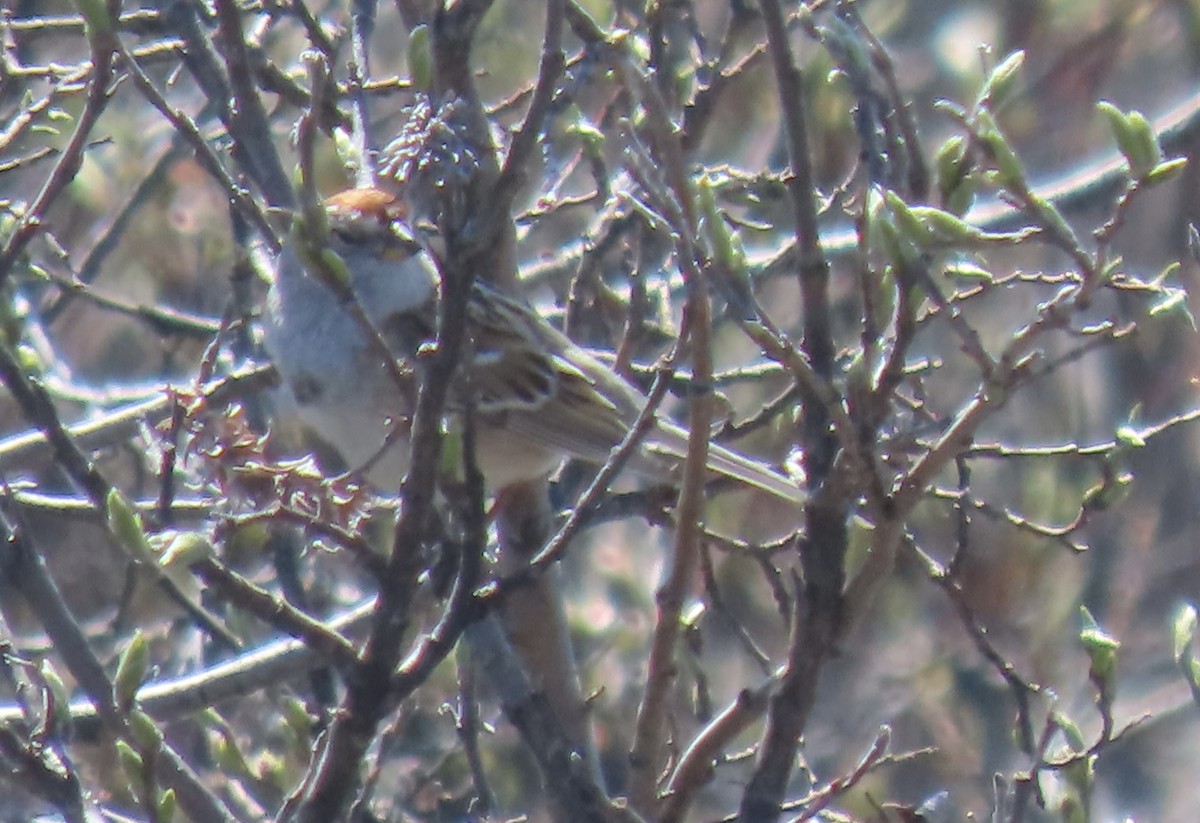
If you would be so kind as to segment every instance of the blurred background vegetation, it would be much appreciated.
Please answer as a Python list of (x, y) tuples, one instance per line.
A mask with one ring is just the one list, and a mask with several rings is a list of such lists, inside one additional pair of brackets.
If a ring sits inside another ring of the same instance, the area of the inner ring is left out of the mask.
[[(1197, 708), (1173, 656), (1172, 620), (1200, 595), (1197, 543), (1197, 428), (1181, 423), (1114, 459), (1111, 451), (972, 460), (970, 545), (955, 570), (963, 600), (1002, 658), (1043, 691), (1032, 696), (1036, 732), (1051, 711), (1071, 719), (1091, 741), (1101, 723), (1080, 630), (1083, 605), (1120, 645), (1114, 714), (1119, 727), (1146, 718), (1101, 749), (1093, 781), (1052, 770), (1038, 775), (1044, 809), (1029, 808), (1028, 820), (1187, 820), (1200, 804)], [(5, 339), (55, 394), (62, 419), (70, 423), (175, 386), (192, 388), (218, 321), (260, 304), (269, 272), (265, 267), (235, 303), (230, 279), (248, 242), (235, 238), (227, 197), (172, 126), (124, 79), (91, 134), (79, 171), (43, 215), (45, 227), (4, 276)], [(1017, 84), (996, 116), (1036, 187), (1101, 175), (1097, 160), (1116, 156), (1112, 131), (1096, 101), (1190, 122), (1197, 118), (1200, 2), (1137, 0), (960, 2), (858, 2), (857, 11), (888, 54), (928, 161), (960, 127), (937, 101), (971, 105), (989, 69), (1016, 49), (1026, 55)], [(954, 604), (915, 553), (902, 550), (893, 573), (843, 637), (824, 671), (791, 793), (795, 798), (852, 770), (887, 724), (891, 754), (835, 799), (828, 820), (988, 819), (998, 774), (1015, 781), (1035, 762), (1014, 738), (1015, 694), (980, 651)], [(612, 349), (621, 339), (630, 271), (643, 278), (654, 333), (639, 341), (638, 361), (651, 364), (678, 321), (680, 299), (662, 237), (624, 238), (600, 255), (599, 278), (577, 289), (563, 251), (591, 233), (609, 198), (586, 198), (597, 185), (585, 151), (591, 127), (610, 138), (604, 85), (588, 86), (586, 61), (575, 67), (581, 96), (556, 114), (516, 218), (526, 297), (556, 316), (567, 310), (580, 342)], [(1194, 407), (1198, 337), (1181, 311), (1147, 318), (1144, 295), (1105, 294), (1079, 322), (1143, 316), (1130, 336), (1085, 352), (1051, 378), (1026, 385), (978, 432), (976, 442), (1024, 447), (1107, 444), (1122, 425), (1141, 431)], [(669, 531), (629, 518), (588, 529), (563, 562), (564, 594), (610, 790), (621, 795)], [(95, 518), (32, 497), (73, 493), (54, 465), (4, 465), (14, 498), (7, 510), (33, 538), (102, 659), (112, 666), (136, 624), (154, 641), (155, 678), (173, 678), (224, 658), (162, 602), (124, 604), (128, 565)], [(89, 46), (72, 2), (8, 0), (0, 20), (0, 199), (8, 238), (37, 197), (83, 109)], [(797, 340), (801, 306), (790, 270), (760, 269), (790, 237), (780, 106), (769, 61), (760, 58), (733, 79), (689, 159), (716, 177), (744, 173), (750, 183), (722, 188), (722, 205), (737, 224), (764, 307)], [(743, 634), (776, 666), (787, 654), (787, 626), (761, 559), (716, 547), (686, 635), (672, 722), (672, 747), (681, 750), (713, 714), (766, 677)], [(172, 719), (167, 738), (249, 819), (273, 811), (306, 768), (310, 741), (283, 720), (290, 699), (316, 715), (326, 706), (309, 679), (299, 676), (197, 715)], [(859, 268), (865, 261), (844, 241), (865, 195), (860, 93), (828, 48), (795, 26), (793, 42), (804, 77), (812, 165), (830, 206), (823, 215), (833, 268), (831, 300), (843, 370), (860, 340)], [(381, 744), (370, 819), (468, 820), (472, 787), (452, 714), (455, 674), (447, 665), (403, 707)], [(1136, 198), (1111, 246), (1125, 273), (1149, 281), (1175, 262), (1172, 283), (1190, 288), (1198, 273), (1187, 227), (1199, 221), (1195, 161), (1179, 177)], [(537, 74), (545, 10), (537, 0), (497, 0), (476, 35), (472, 65), (499, 142), (524, 111), (521, 93)], [(229, 564), (275, 591), (274, 542), (228, 524), (269, 504), (229, 485), (197, 449), (183, 466), (177, 526), (206, 530)], [(1052, 246), (1025, 241), (958, 256), (996, 275), (1049, 275), (991, 290), (962, 309), (986, 347), (998, 350), (1062, 285), (1049, 276), (1071, 271), (1072, 261)], [(284, 89), (305, 86), (299, 57), (309, 42), (293, 11), (301, 5), (330, 27), (348, 26), (348, 3), (239, 2), (246, 33), (288, 83), (265, 95), (275, 145), (290, 170), (296, 161), (291, 135), (301, 108)], [(933, 436), (975, 393), (980, 376), (945, 323), (928, 322), (908, 350), (911, 365), (926, 364), (910, 413), (898, 413), (889, 435)], [(155, 9), (126, 2), (119, 34), (172, 104), (186, 112), (229, 167), (228, 142)], [(407, 5), (382, 3), (371, 44), (373, 134), (383, 144), (403, 125), (410, 102)], [(537, 770), (485, 697), (485, 762), (501, 817), (536, 810)], [(149, 426), (96, 454), (105, 477), (136, 501), (159, 495), (164, 433)], [(314, 610), (325, 618), (370, 593), (370, 580), (341, 554), (311, 549), (297, 561)], [(718, 43), (733, 16), (755, 14), (744, 2), (669, 2), (674, 66), (693, 66), (698, 49)], [(103, 741), (71, 746), (77, 770), (95, 799), (138, 817), (146, 812)], [(731, 748), (688, 819), (715, 820), (736, 810), (760, 728), (752, 725)], [(941, 563), (954, 557), (959, 523), (949, 500), (930, 496), (907, 521), (914, 541)], [(1128, 493), (1064, 539), (1036, 535), (1013, 518), (1065, 527), (1107, 469), (1133, 473)], [(29, 660), (56, 658), (14, 591), (0, 589), (10, 640)], [(712, 519), (723, 531), (750, 537), (777, 525), (730, 494), (712, 502)], [(741, 420), (787, 385), (779, 373), (720, 385)], [(1063, 211), (1084, 239), (1113, 213), (1110, 190), (1077, 195)], [(16, 821), (46, 807), (9, 759), (0, 817)], [(718, 329), (715, 357), (719, 372), (762, 361), (757, 348), (730, 323)], [(791, 420), (785, 414), (738, 445), (776, 461), (788, 457)], [(224, 335), (217, 366), (224, 373), (261, 358), (249, 323)], [(633, 3), (585, 3), (597, 21), (645, 34), (646, 10)], [(318, 151), (318, 187), (329, 194), (352, 182), (331, 138)], [(251, 646), (279, 632), (209, 599)], [(31, 424), (12, 402), (0, 412), (6, 434), (25, 433)], [(684, 102), (706, 78), (682, 69), (672, 81)], [(1198, 132), (1193, 125), (1167, 151), (1195, 159)], [(251, 422), (274, 407), (259, 395), (243, 399)], [(762, 32), (752, 23), (732, 53), (750, 53)], [(621, 159), (610, 143), (599, 152), (618, 183)], [(566, 469), (557, 492), (565, 502), (581, 476)], [(860, 523), (852, 531), (851, 564), (868, 539)], [(149, 320), (139, 306), (173, 310), (170, 320)], [(271, 451), (271, 458), (303, 450), (294, 440)], [(1048, 357), (1074, 350), (1063, 340), (1046, 346)], [(290, 433), (282, 408), (271, 428)], [(813, 19), (836, 30), (826, 7)]]

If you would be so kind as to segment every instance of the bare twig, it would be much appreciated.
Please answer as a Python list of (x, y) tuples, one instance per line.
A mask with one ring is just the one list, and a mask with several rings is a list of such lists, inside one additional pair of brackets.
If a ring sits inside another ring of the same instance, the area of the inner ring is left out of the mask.
[(96, 19), (87, 29), (92, 61), (92, 68), (87, 97), (69, 142), (21, 220), (0, 249), (0, 285), (11, 276), (13, 265), (32, 239), (40, 230), (50, 207), (79, 171), (91, 132), (108, 102), (113, 74), (112, 55), (118, 43), (110, 20)]

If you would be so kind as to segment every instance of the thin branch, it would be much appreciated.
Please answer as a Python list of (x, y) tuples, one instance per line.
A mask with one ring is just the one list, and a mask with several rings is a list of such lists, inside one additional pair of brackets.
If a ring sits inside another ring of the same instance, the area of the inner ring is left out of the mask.
[[(122, 738), (132, 739), (125, 713), (116, 705), (112, 683), (90, 648), (87, 639), (48, 573), (42, 556), (19, 531), (5, 524), (4, 535), (7, 549), (0, 573), (8, 577), (14, 590), (21, 592), (41, 623), (67, 668), (88, 696), (107, 729)], [(233, 821), (235, 816), (203, 783), (193, 770), (166, 742), (160, 744), (156, 759), (163, 780), (175, 790), (185, 811), (193, 818), (214, 821)]]
[[(816, 681), (831, 650), (842, 621), (847, 498), (833, 474), (839, 441), (853, 444), (847, 455), (858, 456), (857, 441), (848, 425), (840, 437), (830, 430), (836, 404), (810, 390), (812, 381), (798, 384), (805, 395), (801, 418), (803, 458), (809, 488), (818, 492), (806, 508), (806, 543), (802, 545), (801, 560), (805, 575), (802, 601), (794, 613), (788, 655), (779, 691), (772, 698), (755, 766), (740, 805), (739, 819), (747, 822), (773, 820), (778, 816), (799, 741), (815, 699)], [(818, 235), (815, 179), (811, 167), (801, 74), (793, 56), (779, 0), (760, 0), (784, 123), (792, 176), (787, 186), (792, 206), (795, 237), (801, 253), (796, 270), (801, 296), (804, 359), (819, 380), (831, 380), (835, 355), (829, 299), (829, 266)]]
[(22, 219), (0, 249), (0, 285), (7, 281), (18, 258), (32, 239), (40, 230), (50, 207), (75, 177), (82, 165), (84, 151), (90, 139), (91, 132), (110, 99), (110, 87), (113, 77), (112, 51), (119, 46), (112, 27), (98, 22), (87, 31), (93, 66), (85, 104), (77, 120), (76, 127), (67, 145)]
[(548, 0), (546, 8), (546, 24), (537, 80), (525, 119), (513, 139), (506, 159), (496, 183), (496, 191), (510, 205), (522, 180), (527, 176), (529, 163), (544, 131), (558, 82), (564, 71), (564, 57), (562, 45), (566, 0)]
[(258, 203), (251, 198), (248, 192), (233, 179), (194, 123), (188, 116), (174, 108), (158, 90), (134, 57), (118, 39), (115, 45), (126, 69), (143, 95), (171, 124), (173, 128), (193, 150), (199, 163), (222, 188), (242, 214), (252, 223), (274, 252), (278, 251), (280, 244), (277, 234), (266, 218)]
[[(145, 684), (138, 690), (136, 700), (138, 707), (156, 720), (169, 721), (184, 717), (204, 708), (268, 688), (328, 664), (328, 660), (299, 639), (274, 640), (258, 648), (243, 652), (231, 659), (174, 679)], [(97, 708), (89, 701), (74, 701), (63, 710), (69, 712), (72, 730), (76, 740), (96, 740), (102, 727)], [(371, 599), (343, 611), (324, 623), (328, 631), (346, 634), (362, 630), (374, 608), (375, 599)], [(0, 706), (0, 724), (9, 724), (24, 717), (24, 711), (19, 705)]]

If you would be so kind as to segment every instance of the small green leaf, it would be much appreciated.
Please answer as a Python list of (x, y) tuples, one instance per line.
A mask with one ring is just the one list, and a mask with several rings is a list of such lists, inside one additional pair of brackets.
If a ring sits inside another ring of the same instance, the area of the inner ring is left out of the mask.
[(152, 564), (156, 562), (139, 515), (130, 503), (118, 489), (111, 488), (106, 499), (106, 520), (111, 533), (128, 556), (136, 562)]
[(1109, 126), (1119, 150), (1129, 163), (1132, 171), (1133, 163), (1130, 157), (1138, 151), (1136, 147), (1137, 139), (1127, 114), (1108, 101), (1100, 101), (1096, 106), (1097, 110), (1108, 120)]
[(52, 665), (48, 660), (43, 659), (38, 666), (39, 675), (50, 692), (52, 699), (63, 707), (67, 706), (69, 702), (69, 696), (65, 684)]
[(898, 194), (890, 190), (885, 193), (885, 199), (889, 210), (893, 217), (893, 223), (901, 235), (917, 248), (923, 248), (933, 242), (934, 238), (931, 231), (917, 216), (913, 209), (908, 206)]
[(910, 207), (912, 215), (918, 220), (940, 241), (952, 244), (965, 244), (978, 239), (982, 236), (981, 230), (970, 224), (958, 216), (946, 211), (931, 207)]
[(1152, 126), (1145, 116), (1141, 112), (1131, 111), (1128, 115), (1133, 141), (1131, 145), (1132, 153), (1126, 155), (1136, 178), (1143, 178), (1162, 162), (1162, 150)]
[(113, 681), (114, 698), (118, 706), (126, 709), (134, 704), (138, 690), (149, 672), (150, 656), (149, 642), (139, 629), (135, 634), (120, 657)]
[(226, 536), (224, 546), (231, 556), (257, 555), (265, 550), (266, 544), (271, 535), (270, 531), (261, 521), (236, 525)]
[(250, 775), (252, 772), (235, 742), (227, 735), (222, 732), (215, 744), (213, 753), (215, 762), (223, 772), (233, 775)]
[(1124, 425), (1117, 428), (1115, 435), (1118, 442), (1124, 445), (1140, 448), (1146, 445), (1145, 439), (1140, 431), (1135, 427), (1131, 425)]
[(210, 707), (205, 709), (194, 716), (194, 718), (202, 728), (206, 728), (218, 730), (224, 728), (225, 722), (221, 715), (214, 709)]
[(979, 117), (981, 124), (980, 137), (989, 155), (998, 174), (1000, 184), (1007, 188), (1024, 187), (1025, 175), (1023, 165), (1006, 138), (992, 119), (985, 116), (987, 112), (980, 112)]
[(332, 249), (325, 248), (321, 250), (320, 261), (320, 267), (323, 272), (332, 276), (341, 287), (349, 289), (351, 282), (351, 273), (345, 261)]
[(707, 177), (702, 177), (697, 184), (697, 198), (702, 216), (702, 229), (711, 249), (715, 260), (742, 283), (748, 283), (748, 276), (744, 251), (736, 235), (730, 228), (716, 200), (715, 193), (712, 183)]
[(151, 718), (142, 711), (135, 710), (130, 712), (128, 719), (130, 733), (140, 752), (147, 753), (157, 752), (161, 746), (163, 739), (162, 732)]
[[(627, 45), (630, 54), (632, 54), (639, 63), (645, 63), (650, 61), (651, 57), (651, 47), (649, 41), (645, 35), (638, 31), (630, 30), (625, 32), (621, 37)], [(618, 33), (614, 32), (612, 36), (616, 37)]]
[(283, 701), (281, 708), (285, 723), (295, 734), (300, 739), (307, 739), (313, 727), (313, 718), (302, 701), (294, 697), (290, 697)]
[(1149, 186), (1164, 183), (1176, 178), (1186, 166), (1188, 161), (1184, 156), (1161, 162), (1149, 171), (1144, 178), (1145, 184)]
[(1166, 290), (1165, 296), (1148, 309), (1147, 314), (1152, 317), (1172, 312), (1181, 313), (1194, 330), (1197, 326), (1195, 319), (1191, 312), (1187, 299), (1187, 293), (1182, 289), (1171, 288)]
[(967, 139), (962, 135), (952, 135), (938, 148), (935, 158), (935, 166), (939, 179), (943, 184), (955, 182), (962, 176), (964, 162), (966, 158)]
[(289, 777), (285, 762), (279, 756), (269, 751), (258, 755), (255, 772), (258, 778), (273, 786), (280, 791), (286, 791), (290, 786)]
[(45, 370), (45, 365), (39, 353), (33, 346), (22, 343), (17, 347), (16, 356), (19, 364), (24, 372), (33, 375), (37, 375), (42, 374)]
[(1023, 65), (1025, 54), (1023, 50), (1017, 50), (1009, 55), (989, 73), (983, 84), (979, 97), (979, 105), (994, 109), (1001, 105), (1009, 96), (1016, 83), (1020, 70)]
[[(1134, 178), (1140, 180), (1147, 179), (1151, 173), (1155, 171), (1162, 162), (1162, 151), (1152, 126), (1143, 114), (1136, 111), (1124, 112), (1106, 100), (1097, 104), (1097, 108), (1108, 120), (1113, 135), (1119, 149), (1129, 165), (1131, 174)], [(1159, 176), (1168, 176), (1174, 172), (1170, 170), (1161, 171)]]
[(156, 805), (157, 819), (158, 823), (171, 823), (174, 819), (177, 809), (177, 800), (174, 788), (167, 788), (160, 796)]
[(972, 281), (979, 281), (989, 283), (994, 282), (994, 273), (968, 261), (956, 261), (946, 265), (944, 271), (947, 276), (958, 279)]
[(1083, 625), (1079, 635), (1080, 640), (1091, 661), (1091, 675), (1100, 687), (1111, 694), (1117, 661), (1117, 652), (1120, 647), (1119, 641), (1102, 629), (1086, 607), (1080, 608)]
[(215, 548), (209, 539), (203, 534), (196, 532), (183, 532), (174, 536), (161, 553), (159, 561), (163, 568), (171, 568), (175, 567), (188, 568), (197, 563), (215, 557)]
[(433, 61), (430, 30), (426, 24), (419, 24), (412, 29), (409, 35), (407, 54), (408, 67), (413, 87), (423, 91), (430, 91), (432, 87)]
[(348, 131), (339, 127), (333, 129), (332, 135), (335, 153), (343, 168), (353, 171), (362, 167), (362, 154), (359, 146)]
[(999, 183), (1008, 188), (1015, 188), (1022, 185), (1025, 177), (1023, 166), (1015, 152), (1005, 138), (998, 132), (991, 132), (985, 136), (985, 141), (999, 177)]
[(578, 116), (572, 120), (567, 129), (567, 133), (577, 136), (581, 141), (589, 156), (596, 157), (600, 155), (605, 143), (605, 133), (597, 127), (580, 112)]
[(1084, 750), (1087, 744), (1078, 725), (1069, 717), (1060, 711), (1054, 710), (1051, 714), (1051, 721), (1063, 734), (1071, 751), (1078, 752)]
[(115, 743), (119, 761), (131, 787), (141, 785), (144, 779), (144, 764), (142, 758), (125, 739), (118, 739)]
[(968, 179), (973, 166), (967, 156), (967, 139), (962, 135), (952, 135), (938, 149), (935, 160), (938, 188), (943, 205), (950, 211), (962, 215), (966, 210), (955, 207), (960, 197), (959, 193), (965, 187), (969, 195), (974, 193), (972, 187), (968, 186)]

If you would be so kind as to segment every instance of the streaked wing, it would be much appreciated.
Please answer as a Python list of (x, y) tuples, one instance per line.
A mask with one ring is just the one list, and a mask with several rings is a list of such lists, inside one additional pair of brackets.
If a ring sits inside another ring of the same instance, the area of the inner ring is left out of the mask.
[(553, 356), (541, 346), (536, 338), (531, 338), (496, 299), (494, 293), (485, 293), (485, 287), (477, 285), (468, 306), (468, 325), (472, 338), (471, 379), (478, 410), (485, 414), (522, 410), (537, 410), (552, 400), (559, 390), (559, 377)]
[[(469, 311), (476, 346), (472, 374), (480, 409), (501, 429), (538, 446), (594, 462), (604, 462), (638, 416), (645, 400), (635, 389), (545, 321), (533, 309), (477, 283)], [(796, 482), (762, 463), (715, 444), (710, 444), (708, 466), (711, 470), (796, 504), (805, 501), (806, 493)], [(662, 479), (674, 475), (687, 453), (687, 431), (660, 420), (633, 461), (633, 469)]]
[(575, 347), (526, 305), (504, 296), (479, 283), (469, 307), (475, 349), (471, 376), (480, 413), (493, 416), (498, 427), (560, 453), (595, 461), (603, 461), (626, 432), (628, 409), (620, 409), (598, 389), (593, 375), (564, 355)]

